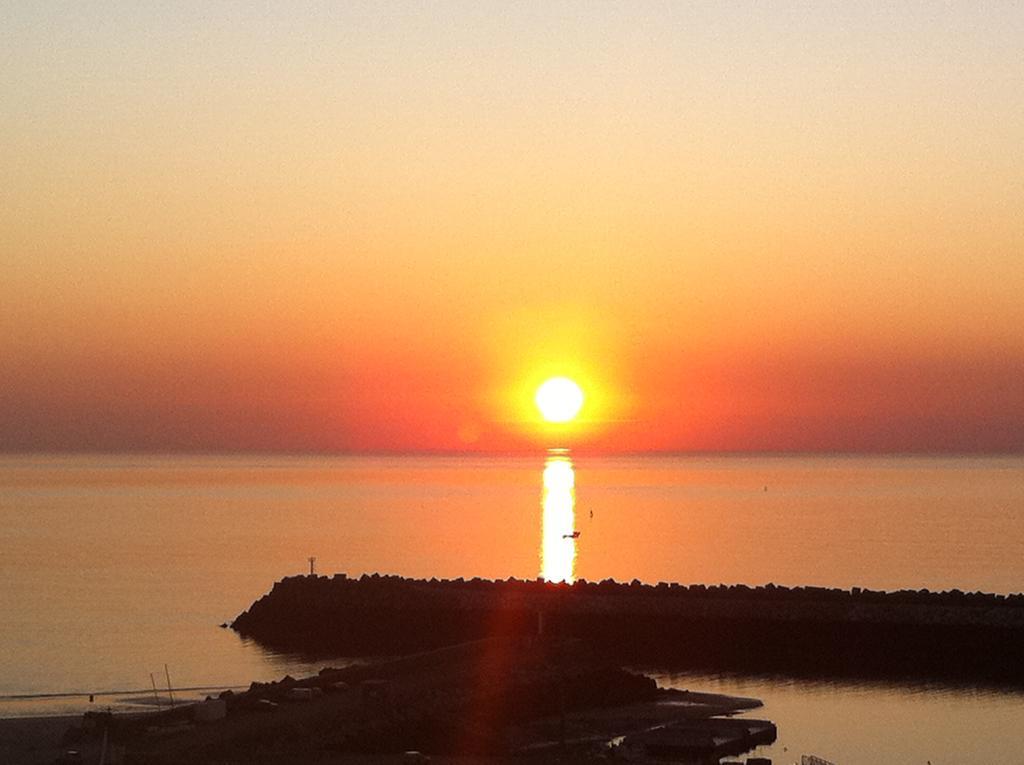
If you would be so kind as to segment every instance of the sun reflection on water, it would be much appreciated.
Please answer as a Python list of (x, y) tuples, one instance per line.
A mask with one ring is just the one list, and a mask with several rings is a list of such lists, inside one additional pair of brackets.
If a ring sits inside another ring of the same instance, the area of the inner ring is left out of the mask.
[(573, 535), (575, 528), (575, 475), (571, 459), (565, 455), (548, 456), (543, 473), (542, 516), (541, 577), (550, 582), (573, 582), (576, 557), (576, 541)]

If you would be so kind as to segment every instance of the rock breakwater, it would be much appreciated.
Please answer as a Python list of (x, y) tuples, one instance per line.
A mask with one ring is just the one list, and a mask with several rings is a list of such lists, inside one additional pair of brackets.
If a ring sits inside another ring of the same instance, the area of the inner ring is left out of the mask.
[(572, 585), (520, 580), (419, 580), (375, 574), (352, 579), (340, 573), (332, 577), (310, 576), (284, 578), (231, 624), (233, 629), (273, 649), (319, 655), (397, 654), (496, 636), (527, 636), (539, 632), (577, 638), (614, 655), (617, 660), (699, 670), (788, 673), (805, 675), (937, 679), (1024, 685), (1024, 596), (959, 592), (841, 590), (812, 587), (678, 585), (579, 581)]

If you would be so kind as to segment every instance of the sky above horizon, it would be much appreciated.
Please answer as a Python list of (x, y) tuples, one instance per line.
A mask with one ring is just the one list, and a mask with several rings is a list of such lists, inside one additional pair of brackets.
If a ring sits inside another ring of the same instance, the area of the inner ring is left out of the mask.
[[(592, 451), (1000, 451), (1024, 449), (1024, 10), (1020, 3), (480, 3), (143, 3), (5, 3), (0, 13), (0, 450), (293, 451), (525, 450), (564, 445)], [(579, 423), (542, 427), (530, 401), (536, 385), (551, 374), (576, 378), (588, 396)]]

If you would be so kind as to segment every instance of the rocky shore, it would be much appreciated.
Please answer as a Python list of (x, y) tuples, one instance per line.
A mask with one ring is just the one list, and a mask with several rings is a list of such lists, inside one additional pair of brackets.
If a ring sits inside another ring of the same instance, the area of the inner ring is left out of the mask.
[(207, 701), (133, 719), (91, 714), (66, 734), (65, 745), (78, 751), (79, 762), (96, 762), (100, 746), (135, 765), (176, 765), (180, 763), (336, 763), (340, 765), (372, 765), (435, 762), (441, 763), (562, 762), (605, 762), (625, 756), (642, 762), (664, 753), (677, 762), (709, 764), (775, 740), (776, 728), (770, 721), (727, 716), (761, 706), (759, 700), (657, 688), (653, 679), (625, 671), (601, 659), (575, 641), (543, 640), (484, 640), (341, 669), (325, 668), (314, 677), (253, 684), (247, 692), (227, 691)]
[(365, 575), (357, 579), (339, 575), (285, 578), (234, 620), (231, 628), (273, 649), (317, 655), (396, 654), (496, 636), (519, 637), (542, 633), (581, 640), (621, 662), (653, 662), (682, 669), (785, 673), (811, 675), (934, 679), (1024, 685), (1024, 595), (914, 591), (883, 592), (855, 589), (683, 585), (577, 581), (573, 585), (517, 580), (415, 580), (395, 576)]

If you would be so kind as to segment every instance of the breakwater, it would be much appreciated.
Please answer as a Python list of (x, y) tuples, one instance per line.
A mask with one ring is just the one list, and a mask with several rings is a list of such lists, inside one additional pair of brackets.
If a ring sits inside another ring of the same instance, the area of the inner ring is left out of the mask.
[(438, 647), (486, 637), (546, 634), (578, 638), (623, 662), (650, 663), (684, 669), (831, 676), (934, 679), (1024, 685), (1024, 595), (914, 591), (883, 592), (855, 589), (683, 585), (577, 581), (573, 585), (519, 580), (415, 580), (395, 576), (365, 575), (357, 579), (334, 575), (284, 578), (232, 622), (232, 629), (273, 649), (323, 656), (393, 654)]

